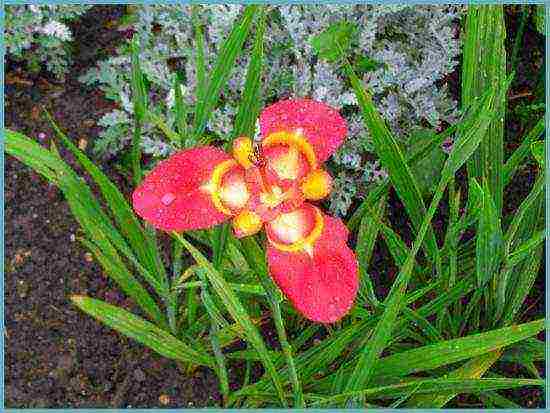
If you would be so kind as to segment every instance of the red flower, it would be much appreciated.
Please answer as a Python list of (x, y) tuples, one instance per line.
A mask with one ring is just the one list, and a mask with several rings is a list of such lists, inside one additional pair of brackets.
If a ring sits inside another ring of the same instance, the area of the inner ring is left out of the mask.
[(319, 208), (308, 202), (322, 199), (330, 193), (332, 180), (329, 174), (319, 166), (342, 144), (347, 132), (346, 122), (337, 111), (321, 103), (305, 99), (281, 101), (265, 109), (260, 116), (261, 143), (256, 148), (248, 137), (235, 139), (232, 157), (218, 148), (207, 146), (182, 151), (163, 161), (148, 175), (133, 195), (133, 207), (139, 215), (157, 228), (168, 231), (180, 231), (209, 228), (231, 218), (235, 235), (241, 237), (255, 234), (265, 225), (268, 240), (267, 255), (270, 274), (281, 289), (299, 311), (310, 320), (326, 323), (335, 322), (344, 316), (352, 306), (358, 289), (358, 265), (354, 255), (347, 245), (348, 232), (341, 220), (327, 216)]

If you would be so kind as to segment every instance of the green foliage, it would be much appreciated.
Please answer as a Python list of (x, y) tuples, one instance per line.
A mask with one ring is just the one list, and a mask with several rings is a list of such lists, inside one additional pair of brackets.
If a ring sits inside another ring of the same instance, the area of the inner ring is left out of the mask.
[[(138, 315), (89, 297), (72, 296), (73, 303), (94, 318), (162, 355), (191, 367), (202, 365), (217, 373), (224, 406), (248, 408), (265, 407), (330, 408), (386, 406), (445, 407), (460, 393), (480, 399), (486, 407), (516, 406), (497, 391), (525, 386), (543, 386), (535, 364), (544, 359), (544, 344), (534, 337), (545, 329), (545, 320), (525, 320), (523, 306), (540, 269), (544, 237), (544, 147), (540, 137), (545, 129), (543, 118), (524, 137), (522, 143), (506, 162), (498, 153), (493, 157), (487, 155), (502, 148), (502, 113), (511, 79), (503, 77), (502, 6), (472, 6), (466, 18), (465, 60), (473, 63), (479, 57), (475, 45), (482, 42), (488, 50), (480, 65), (463, 68), (463, 117), (438, 135), (429, 130), (417, 131), (415, 142), (405, 146), (398, 140), (374, 103), (370, 91), (356, 74), (365, 69), (362, 62), (350, 58), (346, 43), (353, 41), (355, 29), (346, 24), (336, 24), (311, 42), (315, 51), (334, 65), (343, 67), (356, 97), (373, 146), (389, 177), (371, 188), (347, 224), (359, 264), (361, 287), (355, 306), (341, 322), (329, 326), (309, 323), (293, 310), (270, 277), (260, 237), (234, 238), (227, 223), (211, 230), (173, 234), (169, 263), (154, 230), (142, 224), (121, 192), (54, 124), (58, 137), (93, 181), (96, 192), (61, 158), (55, 145), (48, 149), (18, 132), (6, 131), (6, 152), (25, 163), (61, 189), (84, 232), (82, 242), (96, 257), (105, 272), (138, 307)], [(266, 69), (265, 55), (269, 10), (251, 5), (235, 25), (211, 71), (206, 70), (203, 25), (197, 18), (194, 28), (198, 85), (197, 107), (190, 107), (179, 92), (179, 79), (173, 82), (177, 123), (166, 124), (149, 105), (138, 50), (133, 48), (133, 103), (136, 140), (143, 138), (139, 122), (149, 118), (176, 145), (196, 144), (227, 82), (236, 58), (251, 33), (252, 49), (231, 138), (252, 132), (262, 98), (261, 80)], [(504, 188), (528, 161), (531, 153), (540, 165), (535, 184), (515, 212), (503, 216)], [(403, 214), (412, 227), (412, 244), (402, 228), (394, 228), (388, 214), (391, 197), (398, 197), (404, 206)], [(233, 390), (229, 372), (235, 362), (247, 365), (244, 384)], [(377, 247), (398, 270), (394, 278), (374, 260)], [(523, 366), (531, 378), (516, 377), (501, 369), (500, 361)], [(445, 200), (450, 214), (442, 231), (436, 231), (435, 218)], [(260, 362), (264, 370), (255, 382), (250, 382), (251, 365)], [(262, 333), (272, 324), (278, 345), (272, 346)], [(448, 155), (441, 150), (441, 144), (456, 132), (457, 136)], [(466, 164), (468, 168), (465, 191), (456, 177)], [(368, 274), (373, 266), (387, 278), (381, 281)], [(387, 294), (376, 288), (381, 285), (392, 285)], [(138, 157), (134, 159), (134, 170), (142, 168)], [(463, 236), (467, 230), (474, 235), (466, 242)], [(492, 82), (484, 80), (488, 72), (495, 75)], [(186, 114), (195, 113), (191, 124)]]
[(541, 34), (545, 35), (545, 6), (541, 4), (537, 5), (533, 14), (533, 18), (537, 29)]
[(545, 150), (545, 142), (543, 141), (538, 141), (531, 144), (531, 153), (538, 163), (541, 169), (544, 169), (546, 163)]
[(358, 28), (354, 23), (343, 21), (333, 24), (324, 31), (316, 36), (312, 37), (310, 41), (313, 49), (319, 57), (330, 62), (337, 60), (340, 54), (339, 47), (341, 48), (347, 53), (358, 34)]
[[(502, 87), (506, 74), (506, 53), (504, 45), (506, 31), (504, 25), (503, 6), (469, 6), (465, 23), (466, 37), (462, 75), (462, 107), (468, 107), (489, 86)], [(499, 99), (495, 104), (497, 114), (482, 144), (468, 164), (469, 176), (480, 180), (486, 178), (491, 187), (496, 209), (500, 215), (503, 202), (503, 195), (504, 117), (506, 105), (506, 95), (500, 94)]]
[[(416, 163), (410, 165), (414, 175), (416, 177), (419, 188), (423, 194), (429, 194), (433, 192), (440, 176), (442, 168), (445, 162), (446, 156), (440, 145), (432, 149), (425, 157)], [(436, 133), (429, 129), (419, 129), (412, 134), (411, 141), (411, 146), (419, 148), (431, 143), (437, 139)]]

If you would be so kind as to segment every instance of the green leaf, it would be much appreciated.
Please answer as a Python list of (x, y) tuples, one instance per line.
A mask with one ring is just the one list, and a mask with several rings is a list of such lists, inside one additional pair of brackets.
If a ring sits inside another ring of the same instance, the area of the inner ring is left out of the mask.
[[(528, 196), (524, 199), (514, 214), (511, 222), (505, 234), (504, 253), (508, 259), (499, 277), (496, 287), (496, 306), (494, 319), (498, 320), (502, 317), (505, 311), (511, 311), (515, 314), (528, 293), (536, 275), (538, 266), (532, 267), (535, 263), (530, 260), (536, 260), (537, 252), (532, 250), (524, 259), (521, 254), (514, 257), (518, 260), (509, 261), (511, 254), (535, 236), (543, 224), (544, 194), (544, 174), (540, 173)], [(507, 313), (503, 317), (507, 324), (513, 319), (511, 313)], [(504, 309), (508, 304), (508, 310)], [(510, 305), (512, 300), (514, 304)]]
[[(361, 282), (360, 294), (364, 295), (371, 305), (376, 307), (380, 304), (376, 296), (371, 278), (367, 271), (374, 248), (377, 237), (378, 239), (379, 227), (378, 221), (370, 214), (366, 214), (361, 221), (358, 233), (357, 244), (355, 250), (359, 267), (359, 271)], [(386, 195), (380, 198), (378, 206), (375, 210), (375, 214), (377, 214), (380, 219), (384, 213), (386, 199)]]
[[(325, 384), (324, 389), (331, 388), (335, 374), (320, 380), (314, 377), (319, 371), (331, 365), (344, 351), (348, 351), (352, 346), (354, 342), (365, 342), (380, 317), (374, 317), (348, 326), (340, 330), (338, 334), (327, 338), (297, 356), (296, 361), (297, 368), (301, 373), (304, 386), (314, 381), (318, 386)], [(469, 279), (463, 279), (448, 291), (444, 291), (431, 301), (416, 310), (417, 314), (425, 318), (430, 316), (471, 292), (475, 286)], [(239, 397), (244, 395), (253, 394), (260, 390), (266, 390), (271, 388), (269, 379), (263, 378), (258, 382), (244, 388), (235, 393), (233, 397)], [(352, 369), (356, 364), (356, 359), (352, 360), (339, 369), (344, 370), (347, 377)], [(408, 306), (420, 298), (418, 291), (410, 294), (405, 298)], [(394, 330), (398, 331), (406, 326), (409, 320), (399, 320)], [(287, 380), (288, 370), (282, 370), (281, 377)], [(294, 348), (298, 348), (299, 344), (294, 344)]]
[[(444, 379), (480, 379), (490, 367), (501, 357), (502, 350), (495, 350), (472, 359), (460, 367), (445, 375)], [(412, 408), (441, 408), (445, 405), (459, 393), (455, 391), (443, 393), (439, 391), (432, 394), (419, 395), (414, 397), (407, 403), (407, 407)]]
[(221, 267), (222, 260), (224, 256), (229, 237), (231, 237), (231, 225), (228, 223), (224, 223), (217, 226), (212, 230), (213, 235), (212, 238), (213, 264), (215, 268), (220, 269)]
[(216, 369), (217, 375), (220, 383), (220, 387), (221, 393), (223, 397), (224, 405), (227, 404), (228, 399), (230, 390), (229, 389), (228, 371), (226, 366), (225, 357), (222, 351), (219, 338), (218, 337), (218, 326), (213, 321), (211, 328), (209, 336), (216, 361), (217, 368)]
[(508, 362), (519, 362), (523, 360), (534, 361), (543, 361), (545, 358), (546, 347), (545, 342), (539, 340), (535, 338), (530, 338), (508, 347), (502, 356), (501, 360)]
[(533, 156), (537, 161), (541, 169), (544, 169), (545, 165), (545, 142), (543, 141), (538, 141), (531, 144), (531, 152)]
[(480, 398), (484, 405), (484, 408), (489, 409), (516, 409), (521, 410), (521, 406), (510, 400), (501, 395), (495, 391), (487, 391), (480, 394)]
[(544, 380), (519, 379), (498, 378), (494, 379), (421, 379), (409, 381), (403, 383), (380, 387), (375, 387), (357, 391), (343, 393), (333, 396), (328, 397), (306, 394), (306, 397), (312, 401), (309, 407), (317, 407), (342, 401), (359, 396), (363, 396), (369, 399), (389, 399), (400, 397), (411, 393), (420, 394), (433, 393), (437, 392), (442, 393), (446, 393), (450, 391), (454, 391), (458, 393), (478, 393), (484, 391), (514, 388), (526, 386), (544, 386)]
[(144, 80), (144, 75), (140, 66), (140, 49), (138, 36), (134, 35), (130, 45), (131, 57), (131, 80), (132, 100), (135, 117), (142, 123), (145, 118), (145, 114), (147, 106), (147, 93)]
[(131, 54), (131, 81), (132, 99), (135, 122), (132, 139), (132, 147), (131, 151), (132, 169), (134, 185), (138, 186), (142, 179), (141, 160), (141, 128), (144, 120), (147, 107), (147, 93), (145, 85), (143, 72), (141, 71), (140, 64), (139, 47), (138, 36), (135, 34), (130, 46)]
[[(427, 338), (429, 342), (437, 342), (444, 341), (442, 334), (425, 318), (416, 312), (417, 311), (412, 310), (405, 306), (403, 309), (403, 314), (405, 318), (411, 321), (413, 325), (423, 332), (425, 337)], [(427, 340), (423, 340), (424, 343)]]
[(112, 278), (127, 296), (131, 298), (160, 326), (165, 327), (167, 324), (164, 316), (159, 309), (157, 305), (147, 291), (135, 278), (129, 271), (114, 248), (110, 243), (102, 231), (98, 231), (96, 226), (86, 217), (86, 213), (80, 209), (78, 205), (74, 200), (69, 198), (68, 200), (72, 211), (75, 216), (88, 235), (94, 242), (83, 239), (81, 241), (96, 257), (110, 278)]
[[(439, 180), (442, 168), (445, 162), (446, 156), (440, 145), (430, 150), (424, 158), (415, 163), (408, 163), (417, 181), (420, 190), (425, 194), (431, 194)], [(432, 142), (437, 139), (436, 133), (429, 129), (414, 130), (409, 139), (413, 148), (421, 147)], [(410, 150), (414, 150), (412, 147)]]
[[(122, 288), (126, 294), (139, 304), (146, 313), (161, 326), (165, 325), (164, 319), (157, 306), (143, 287), (130, 274), (114, 249), (111, 243), (115, 244), (120, 250), (128, 252), (127, 257), (139, 268), (139, 263), (133, 256), (122, 237), (112, 224), (110, 219), (105, 213), (84, 180), (80, 179), (72, 169), (61, 159), (56, 151), (49, 151), (23, 135), (10, 131), (6, 131), (7, 140), (6, 145), (6, 151), (32, 166), (38, 163), (39, 171), (46, 167), (45, 176), (58, 186), (64, 194), (73, 214), (90, 239), (93, 240), (98, 249), (94, 251), (108, 272)], [(158, 291), (163, 291), (156, 279), (148, 278), (154, 288)]]
[(468, 197), (466, 207), (467, 214), (471, 215), (473, 214), (478, 215), (479, 211), (482, 207), (484, 199), (485, 194), (483, 188), (479, 184), (475, 178), (470, 178), (468, 185)]
[(196, 98), (197, 102), (202, 102), (207, 91), (206, 72), (205, 45), (205, 41), (203, 31), (199, 21), (198, 12), (199, 5), (192, 5), (192, 20), (194, 29), (195, 39), (196, 60), (195, 63), (197, 74)]
[[(345, 68), (360, 106), (365, 123), (368, 128), (377, 154), (382, 164), (389, 173), (389, 177), (407, 212), (418, 233), (426, 209), (417, 183), (407, 162), (399, 146), (375, 106), (369, 93), (364, 89), (349, 62), (345, 61)], [(431, 226), (427, 228), (426, 251), (435, 263), (439, 262), (439, 254), (434, 232)]]
[(127, 311), (99, 300), (93, 299), (88, 297), (75, 295), (71, 297), (71, 301), (83, 311), (93, 317), (110, 327), (127, 336), (145, 345), (163, 356), (168, 358), (205, 366), (215, 368), (215, 361), (202, 349), (198, 348), (194, 349), (172, 335), (135, 315)]
[(483, 199), (477, 232), (476, 245), (476, 270), (478, 287), (484, 286), (497, 272), (503, 257), (503, 236), (500, 218), (487, 183), (486, 181), (483, 190)]
[(542, 4), (538, 4), (540, 5), (536, 5), (536, 9), (534, 13), (533, 12), (533, 16), (537, 30), (543, 35), (545, 35), (545, 6)]
[(228, 79), (232, 70), (234, 69), (237, 56), (242, 52), (244, 44), (252, 24), (256, 12), (259, 6), (255, 5), (248, 5), (243, 12), (243, 17), (235, 24), (231, 32), (221, 48), (217, 59), (213, 67), (212, 74), (208, 82), (204, 93), (197, 102), (195, 110), (195, 117), (193, 125), (194, 135), (197, 139), (201, 137), (206, 127), (207, 122), (219, 99), (220, 94)]
[(536, 220), (536, 216), (535, 212), (537, 203), (539, 203), (544, 193), (544, 174), (540, 173), (533, 187), (530, 192), (520, 205), (513, 216), (513, 218), (505, 234), (505, 253), (507, 256), (511, 253), (514, 246), (518, 245), (530, 238), (538, 226)]
[(265, 255), (253, 237), (246, 237), (242, 242), (243, 248), (249, 264), (251, 268), (256, 268), (259, 280), (267, 294), (279, 340), (285, 357), (293, 387), (294, 399), (294, 408), (305, 408), (301, 383), (296, 368), (292, 348), (289, 344), (280, 307), (281, 293), (270, 278), (265, 260)]
[[(376, 202), (389, 190), (389, 180), (387, 177), (383, 182), (379, 184), (368, 194), (366, 199), (362, 203), (355, 211), (347, 224), (350, 231), (354, 231), (369, 208), (374, 208)], [(412, 153), (406, 153), (408, 165), (414, 165), (421, 160), (438, 147), (450, 136), (456, 131), (457, 127), (456, 125), (452, 125), (443, 132), (437, 135), (433, 141), (425, 143), (424, 145), (417, 148), (412, 148)]]
[(451, 286), (455, 284), (457, 277), (458, 270), (457, 261), (457, 257), (458, 247), (460, 240), (461, 233), (458, 227), (459, 219), (459, 214), (461, 195), (460, 190), (456, 192), (454, 180), (451, 180), (448, 189), (448, 196), (450, 208), (449, 218), (449, 222), (445, 236), (444, 246), (442, 255), (447, 255), (449, 260), (448, 272), (445, 274), (449, 276), (445, 278), (446, 286)]
[(532, 143), (533, 143), (542, 136), (545, 130), (545, 120), (543, 116), (532, 129), (525, 136), (521, 144), (513, 153), (507, 161), (504, 167), (504, 184), (508, 185), (514, 175), (520, 168), (524, 166), (524, 162), (530, 151)]
[(124, 196), (107, 176), (92, 162), (86, 156), (59, 128), (47, 112), (45, 112), (57, 135), (76, 158), (80, 164), (93, 179), (98, 186), (100, 190), (120, 229), (132, 248), (131, 252), (118, 238), (113, 240), (116, 246), (132, 261), (133, 251), (137, 254), (140, 263), (145, 269), (138, 267), (147, 280), (156, 279), (163, 288), (157, 290), (162, 296), (166, 292), (167, 284), (167, 277), (165, 269), (160, 257), (156, 243), (147, 234)]
[(177, 72), (174, 78), (174, 106), (176, 122), (176, 126), (178, 134), (178, 146), (182, 148), (185, 142), (183, 138), (187, 138), (188, 132), (188, 124), (187, 117), (189, 110), (189, 108), (182, 95), (182, 89), (183, 83), (181, 78), (180, 80), (180, 76)]
[(235, 120), (235, 126), (232, 137), (246, 136), (253, 137), (255, 130), (255, 126), (261, 107), (261, 79), (263, 67), (264, 50), (264, 36), (266, 25), (266, 13), (262, 7), (259, 19), (252, 54), (248, 66), (246, 78), (241, 100)]
[(376, 368), (376, 377), (386, 376), (390, 377), (403, 376), (418, 372), (431, 370), (443, 366), (482, 355), (536, 335), (544, 329), (544, 318), (540, 320), (481, 333), (417, 348), (392, 355), (381, 359)]
[(173, 233), (174, 236), (194, 258), (197, 263), (204, 269), (206, 275), (214, 290), (220, 298), (222, 302), (235, 321), (241, 326), (247, 339), (260, 355), (262, 359), (262, 363), (272, 380), (277, 391), (281, 403), (286, 407), (286, 401), (281, 383), (280, 378), (270, 357), (264, 342), (259, 332), (252, 322), (245, 308), (216, 268), (190, 243), (177, 233)]
[[(431, 221), (445, 190), (447, 183), (451, 180), (458, 169), (463, 165), (476, 149), (483, 137), (492, 119), (490, 115), (492, 114), (491, 105), (493, 94), (488, 92), (486, 102), (482, 107), (487, 109), (480, 111), (479, 116), (472, 118), (472, 127), (456, 141), (443, 168), (442, 175), (429, 208), (424, 216), (411, 250), (394, 283), (385, 304), (386, 308), (372, 336), (358, 360), (346, 386), (346, 390), (357, 390), (363, 388), (367, 385), (378, 358), (390, 339), (398, 315), (403, 305), (403, 299), (413, 268), (416, 256), (431, 225)], [(365, 96), (357, 93), (359, 102), (365, 101)], [(356, 92), (362, 91), (356, 78), (357, 87)]]
[(166, 137), (169, 138), (172, 143), (176, 145), (179, 145), (181, 141), (180, 135), (170, 128), (165, 121), (162, 116), (155, 113), (151, 110), (147, 109), (145, 111), (146, 115), (146, 119), (155, 125), (159, 130), (163, 132)]
[(506, 258), (508, 266), (514, 266), (526, 258), (545, 240), (546, 234), (546, 230), (541, 230), (533, 235), (533, 237), (526, 241), (522, 244)]
[[(468, 8), (465, 25), (466, 37), (464, 45), (462, 73), (462, 107), (469, 107), (489, 86), (498, 91), (504, 87), (503, 83), (506, 77), (506, 58), (505, 41), (506, 33), (504, 21), (503, 5), (473, 5)], [(504, 117), (506, 109), (506, 93), (497, 93), (494, 106), (496, 115), (487, 131), (487, 135), (468, 164), (469, 177), (475, 177), (481, 182), (486, 179), (491, 189), (498, 216), (502, 212), (504, 182), (503, 178), (504, 128)]]
[(508, 325), (513, 322), (522, 306), (527, 296), (531, 290), (538, 275), (543, 253), (543, 249), (541, 245), (527, 257), (520, 268), (516, 278), (509, 288), (510, 294), (504, 313), (502, 324), (504, 325)]
[(351, 22), (341, 21), (340, 22), (334, 23), (318, 35), (312, 37), (310, 41), (311, 46), (316, 54), (322, 59), (332, 62), (336, 61), (340, 55), (339, 46), (345, 53), (350, 48), (357, 35), (358, 31), (357, 25)]

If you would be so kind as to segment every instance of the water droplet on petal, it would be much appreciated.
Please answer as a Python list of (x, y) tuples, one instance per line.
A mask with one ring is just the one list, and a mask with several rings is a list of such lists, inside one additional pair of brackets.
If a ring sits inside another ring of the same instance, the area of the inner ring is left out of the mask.
[(175, 200), (176, 196), (172, 193), (166, 193), (161, 199), (162, 204), (166, 206), (168, 206)]

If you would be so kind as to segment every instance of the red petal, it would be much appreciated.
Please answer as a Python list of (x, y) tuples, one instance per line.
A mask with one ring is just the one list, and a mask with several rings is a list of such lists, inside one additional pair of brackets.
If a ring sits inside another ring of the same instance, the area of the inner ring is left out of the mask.
[(322, 103), (308, 99), (282, 100), (264, 109), (260, 116), (260, 130), (263, 137), (276, 132), (301, 128), (307, 140), (312, 146), (317, 157), (319, 163), (324, 162), (343, 142), (347, 134), (347, 123), (340, 115), (338, 111)]
[(346, 244), (347, 230), (341, 221), (332, 217), (324, 216), (324, 227), (321, 235), (315, 243), (312, 256), (305, 252), (288, 252), (279, 250), (268, 242), (267, 256), (270, 273), (283, 292), (290, 300), (298, 311), (312, 321), (324, 323), (333, 323), (342, 318), (352, 308), (358, 288), (358, 265), (355, 255)]
[(220, 149), (206, 146), (178, 152), (169, 158), (161, 162), (147, 175), (142, 183), (133, 193), (133, 205), (137, 214), (157, 228), (166, 231), (180, 231), (208, 228), (224, 221), (228, 216), (219, 211), (214, 205), (209, 194), (200, 188), (208, 182), (215, 167), (221, 162), (231, 159), (229, 155)]

